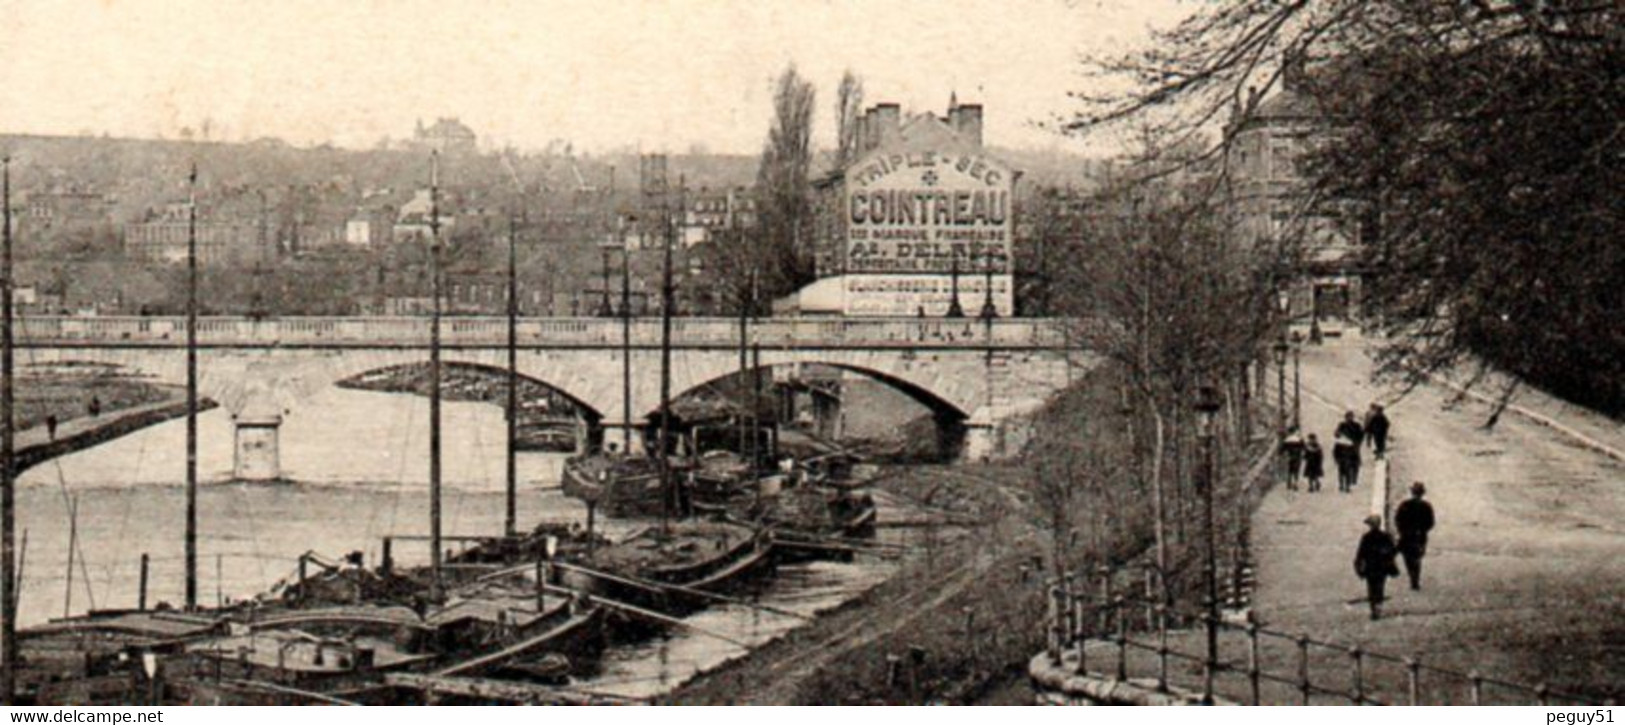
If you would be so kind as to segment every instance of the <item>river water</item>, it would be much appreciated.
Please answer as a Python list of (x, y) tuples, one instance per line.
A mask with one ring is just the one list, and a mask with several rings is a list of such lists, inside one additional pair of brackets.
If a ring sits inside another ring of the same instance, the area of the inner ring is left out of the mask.
[[(297, 556), (310, 550), (333, 560), (349, 551), (364, 551), (368, 565), (377, 563), (383, 536), (421, 535), (428, 531), (428, 400), (415, 396), (334, 388), (320, 391), (288, 413), (281, 431), (281, 463), (287, 484), (246, 484), (231, 481), (233, 434), (229, 413), (219, 408), (199, 415), (199, 603), (253, 596), (294, 574)], [(151, 556), (148, 604), (183, 600), (184, 419), (164, 423), (31, 469), (19, 480), (18, 529), (27, 535), (18, 623), (27, 625), (86, 609), (133, 607), (137, 601), (140, 556)], [(662, 693), (701, 671), (743, 654), (746, 650), (708, 632), (750, 644), (762, 643), (802, 623), (797, 618), (744, 606), (720, 606), (692, 615), (689, 628), (606, 652), (597, 675), (581, 685), (594, 690), (639, 697)], [(443, 525), (446, 535), (490, 535), (502, 531), (505, 431), (501, 408), (483, 403), (447, 402), (443, 403), (444, 459)], [(806, 614), (833, 607), (883, 581), (894, 568), (889, 562), (863, 559), (853, 564), (817, 563), (786, 566), (756, 595), (762, 604)], [(558, 492), (563, 454), (520, 453), (518, 519), (521, 529), (546, 521), (585, 521), (585, 507)], [(69, 499), (78, 502), (72, 594), (68, 595)], [(403, 565), (427, 560), (427, 545), (397, 542), (394, 554)], [(602, 528), (611, 538), (628, 530), (609, 520)]]

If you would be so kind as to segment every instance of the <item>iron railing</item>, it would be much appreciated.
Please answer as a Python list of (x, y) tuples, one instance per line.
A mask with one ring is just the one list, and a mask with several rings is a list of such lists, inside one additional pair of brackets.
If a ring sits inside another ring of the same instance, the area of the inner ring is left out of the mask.
[[(1077, 672), (1125, 681), (1136, 679), (1153, 682), (1158, 691), (1184, 690), (1210, 699), (1238, 692), (1225, 698), (1245, 704), (1348, 704), (1371, 705), (1472, 704), (1596, 705), (1596, 699), (1547, 687), (1427, 663), (1428, 652), (1398, 655), (1262, 626), (1254, 622), (1220, 619), (1214, 623), (1222, 633), (1220, 656), (1209, 662), (1199, 627), (1210, 623), (1205, 614), (1172, 608), (1155, 601), (1118, 595), (1103, 603), (1081, 590), (1068, 590), (1064, 579), (1061, 585), (1050, 584), (1049, 658), (1054, 666), (1069, 665)], [(1151, 626), (1141, 629), (1135, 623), (1142, 615)]]
[[(1231, 699), (1247, 704), (1472, 704), (1511, 704), (1570, 705), (1595, 704), (1597, 699), (1470, 671), (1465, 672), (1429, 663), (1429, 652), (1399, 655), (1261, 626), (1250, 619), (1235, 621), (1166, 605), (1159, 590), (1156, 566), (1144, 566), (1144, 591), (1137, 595), (1113, 591), (1114, 581), (1138, 581), (1131, 570), (1100, 567), (1094, 571), (1096, 587), (1086, 577), (1068, 574), (1048, 582), (1048, 654), (1055, 667), (1068, 662), (1078, 674), (1101, 674), (1124, 682), (1132, 678), (1152, 680), (1160, 693), (1176, 687), (1213, 701), (1218, 687), (1243, 693)], [(1239, 488), (1240, 510), (1247, 513), (1269, 487), (1263, 475), (1276, 470), (1272, 449), (1250, 464)], [(1231, 607), (1246, 602), (1252, 572), (1245, 530), (1232, 550)], [(1212, 625), (1222, 634), (1218, 659), (1209, 661), (1202, 628)], [(1194, 684), (1177, 676), (1183, 671), (1196, 677)], [(1091, 655), (1109, 651), (1101, 662)]]

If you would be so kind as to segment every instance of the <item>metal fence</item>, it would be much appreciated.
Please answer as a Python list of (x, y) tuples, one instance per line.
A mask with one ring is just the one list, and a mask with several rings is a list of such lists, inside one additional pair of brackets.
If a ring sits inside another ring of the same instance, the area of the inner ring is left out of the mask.
[[(1048, 582), (1048, 655), (1054, 666), (1070, 666), (1076, 673), (1152, 683), (1159, 692), (1178, 690), (1245, 704), (1345, 704), (1378, 705), (1460, 704), (1481, 705), (1595, 705), (1597, 698), (1430, 663), (1430, 652), (1401, 655), (1369, 650), (1360, 646), (1265, 627), (1246, 619), (1210, 618), (1206, 613), (1164, 605), (1155, 591), (1153, 574), (1148, 570), (1143, 593), (1113, 593), (1113, 583), (1124, 580), (1127, 570), (1102, 568), (1092, 577), (1067, 576)], [(1211, 626), (1218, 643), (1217, 657), (1209, 660), (1206, 637)]]
[[(1399, 655), (1261, 626), (1248, 617), (1231, 619), (1165, 604), (1155, 566), (1147, 565), (1141, 577), (1134, 569), (1101, 567), (1083, 576), (1069, 574), (1048, 583), (1048, 654), (1054, 666), (1069, 665), (1078, 673), (1152, 682), (1159, 692), (1197, 692), (1208, 702), (1219, 696), (1244, 704), (1344, 704), (1377, 705), (1463, 704), (1478, 705), (1596, 705), (1596, 698), (1430, 663), (1442, 654), (1425, 652)], [(1281, 471), (1272, 449), (1250, 462), (1237, 487), (1237, 513), (1243, 523)], [(1251, 584), (1250, 532), (1242, 525), (1238, 539), (1230, 545), (1231, 573), (1221, 602), (1235, 609), (1247, 606)], [(1373, 498), (1374, 512), (1387, 513), (1386, 490)], [(1140, 593), (1114, 588), (1114, 582), (1144, 582)], [(1218, 643), (1217, 656), (1210, 660), (1207, 647), (1208, 627)]]

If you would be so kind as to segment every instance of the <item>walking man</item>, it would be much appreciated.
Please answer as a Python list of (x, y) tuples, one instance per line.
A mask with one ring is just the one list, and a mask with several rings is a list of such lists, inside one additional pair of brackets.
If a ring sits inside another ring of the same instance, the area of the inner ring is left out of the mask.
[(1308, 492), (1318, 492), (1321, 487), (1321, 482), (1324, 476), (1324, 452), (1315, 435), (1310, 433), (1304, 445), (1304, 453), (1303, 470)]
[(1365, 422), (1365, 432), (1369, 436), (1374, 452), (1375, 457), (1380, 459), (1385, 457), (1390, 424), (1382, 405), (1377, 403), (1372, 403)]
[(1358, 483), (1359, 471), (1361, 466), (1360, 451), (1365, 434), (1364, 429), (1357, 420), (1353, 411), (1347, 411), (1343, 420), (1336, 429), (1333, 456), (1339, 470), (1339, 487), (1342, 492), (1349, 492)]
[(1382, 517), (1370, 514), (1366, 519), (1368, 530), (1360, 539), (1354, 563), (1355, 574), (1366, 581), (1367, 595), (1370, 608), (1370, 619), (1374, 621), (1380, 619), (1387, 578), (1398, 576), (1399, 572), (1395, 561), (1397, 548), (1393, 537), (1381, 529)]
[(48, 414), (45, 419), (48, 435), (48, 439), (54, 441), (58, 425), (58, 418), (53, 414)]
[(1435, 524), (1434, 512), (1429, 502), (1423, 500), (1425, 485), (1419, 481), (1413, 483), (1410, 488), (1412, 496), (1398, 506), (1395, 512), (1395, 523), (1399, 536), (1398, 548), (1403, 560), (1412, 590), (1418, 590), (1422, 568), (1422, 560), (1426, 553), (1429, 533)]

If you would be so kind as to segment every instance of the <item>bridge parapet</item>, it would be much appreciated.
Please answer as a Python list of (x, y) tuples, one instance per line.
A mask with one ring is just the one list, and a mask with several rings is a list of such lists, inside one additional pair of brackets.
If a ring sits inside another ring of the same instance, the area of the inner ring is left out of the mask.
[[(752, 322), (747, 342), (767, 348), (971, 348), (1057, 350), (1069, 347), (1066, 332), (1072, 321), (1049, 319), (950, 320), (933, 318), (800, 318), (764, 318)], [(429, 320), (421, 317), (295, 317), (260, 319), (240, 317), (208, 317), (198, 319), (199, 344), (215, 347), (424, 347), (429, 343)], [(16, 333), (21, 344), (36, 346), (133, 346), (172, 347), (184, 344), (185, 320), (180, 317), (103, 317), (29, 316), (20, 319)], [(623, 344), (622, 320), (613, 318), (580, 317), (576, 318), (520, 318), (517, 338), (524, 347), (611, 348)], [(682, 348), (736, 347), (740, 342), (737, 318), (680, 317), (672, 321), (673, 345)], [(443, 318), (442, 342), (451, 346), (501, 346), (507, 342), (507, 318), (458, 316)], [(630, 343), (637, 347), (658, 347), (662, 333), (659, 318), (637, 318), (630, 321)]]

